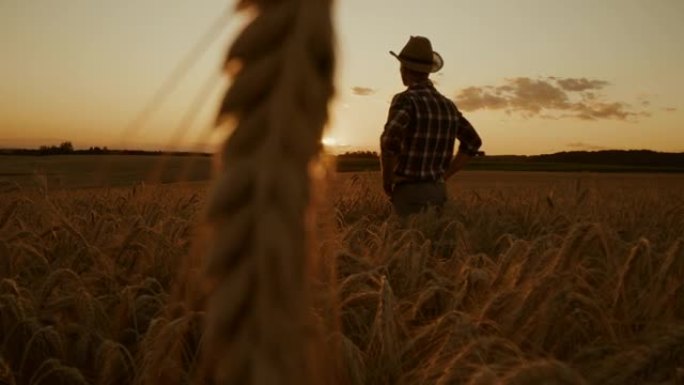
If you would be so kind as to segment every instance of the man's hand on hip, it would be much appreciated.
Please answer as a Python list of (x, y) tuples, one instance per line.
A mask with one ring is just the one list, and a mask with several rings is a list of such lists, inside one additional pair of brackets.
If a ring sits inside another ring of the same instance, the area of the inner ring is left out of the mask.
[(459, 151), (455, 157), (452, 160), (447, 170), (446, 170), (444, 178), (447, 180), (453, 176), (453, 175), (459, 171), (471, 160), (471, 156)]
[(385, 193), (388, 197), (391, 197), (393, 191), (394, 183), (394, 171), (396, 167), (397, 161), (396, 157), (392, 156), (381, 155), (381, 169), (383, 185), (383, 189)]
[(384, 179), (383, 182), (383, 189), (385, 193), (388, 197), (391, 197), (392, 195), (394, 185), (393, 181)]

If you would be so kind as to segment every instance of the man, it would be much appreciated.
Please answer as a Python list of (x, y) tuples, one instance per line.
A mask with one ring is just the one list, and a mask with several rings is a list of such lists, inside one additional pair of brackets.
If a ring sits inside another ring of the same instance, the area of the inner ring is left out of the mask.
[[(395, 95), (391, 103), (388, 119), (380, 139), (383, 186), (385, 192), (390, 198), (397, 214), (404, 216), (419, 212), (429, 206), (441, 208), (447, 199), (445, 183), (450, 177), (463, 168), (477, 152), (481, 145), (481, 140), (474, 128), (462, 115), (453, 102), (438, 92), (429, 79), (429, 74), (439, 71), (444, 64), (440, 55), (432, 50), (431, 42), (427, 38), (419, 36), (412, 37), (398, 55), (390, 51), (400, 62), (401, 79), (408, 90)], [(457, 155), (453, 156), (456, 138), (460, 141)]]

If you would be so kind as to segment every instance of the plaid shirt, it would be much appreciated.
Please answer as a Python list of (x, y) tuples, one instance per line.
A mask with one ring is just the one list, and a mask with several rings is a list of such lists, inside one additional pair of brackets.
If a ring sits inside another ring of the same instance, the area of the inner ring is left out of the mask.
[(391, 103), (388, 119), (380, 139), (382, 156), (395, 156), (399, 159), (394, 175), (413, 179), (426, 180), (441, 180), (453, 157), (455, 139), (460, 141), (459, 151), (472, 156), (476, 154), (481, 145), (481, 139), (473, 127), (462, 115), (454, 103), (436, 90), (430, 80), (411, 85), (406, 91), (395, 95)]

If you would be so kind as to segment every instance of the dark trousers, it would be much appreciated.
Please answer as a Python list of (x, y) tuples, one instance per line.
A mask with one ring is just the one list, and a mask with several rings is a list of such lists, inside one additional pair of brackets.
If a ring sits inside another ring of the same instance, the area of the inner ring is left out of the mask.
[(400, 182), (395, 185), (392, 194), (392, 204), (396, 213), (400, 216), (404, 217), (409, 215), (418, 213), (432, 206), (436, 207), (439, 211), (447, 200), (447, 194), (446, 187), (444, 182), (427, 182)]

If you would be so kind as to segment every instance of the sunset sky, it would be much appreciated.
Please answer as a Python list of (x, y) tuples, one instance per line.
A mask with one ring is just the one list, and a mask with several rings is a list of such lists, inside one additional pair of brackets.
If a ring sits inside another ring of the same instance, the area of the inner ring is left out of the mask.
[[(332, 108), (332, 121), (325, 137), (339, 148), (378, 150), (378, 139), (383, 127), (392, 94), (402, 91), (397, 62), (387, 51), (399, 51), (411, 35), (427, 35), (446, 62), (443, 69), (432, 77), (441, 92), (452, 98), (484, 139), (483, 150), (490, 154), (534, 154), (574, 150), (619, 149), (643, 149), (684, 152), (684, 0), (338, 0), (335, 9), (338, 49), (337, 95)], [(0, 147), (33, 147), (69, 140), (78, 148), (93, 146), (157, 148), (187, 148), (209, 142), (213, 115), (228, 81), (219, 74), (225, 51), (244, 20), (232, 16), (223, 30), (144, 125), (127, 130), (178, 65), (232, 3), (222, 0), (129, 0), (107, 1), (79, 0), (0, 0)]]

